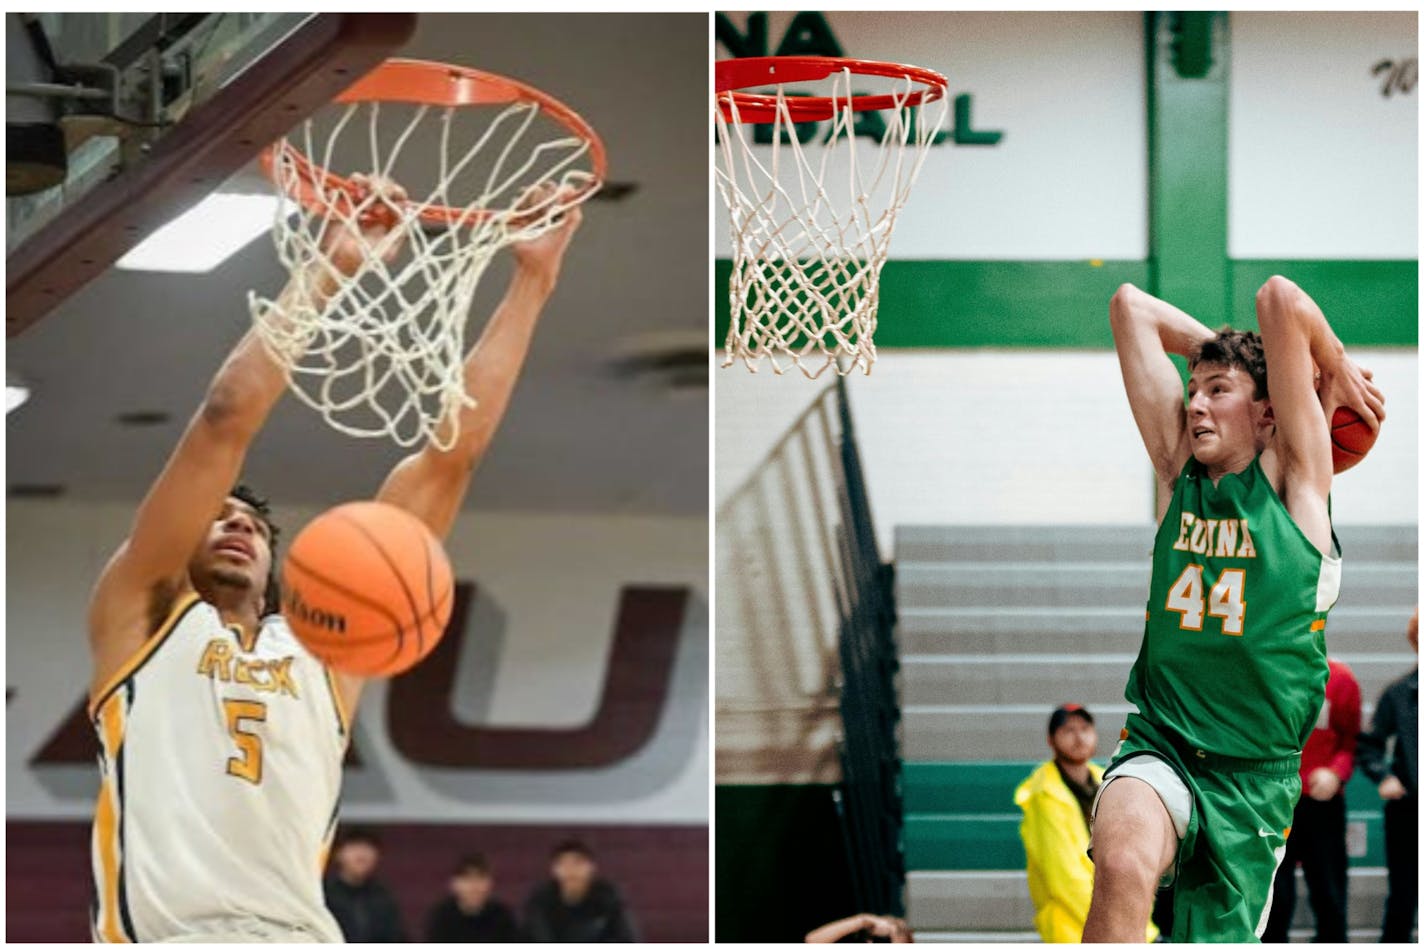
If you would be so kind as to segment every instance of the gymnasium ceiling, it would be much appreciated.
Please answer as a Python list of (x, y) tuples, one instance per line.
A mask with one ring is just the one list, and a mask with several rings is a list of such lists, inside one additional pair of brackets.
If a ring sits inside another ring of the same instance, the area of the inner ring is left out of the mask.
[[(708, 347), (707, 18), (702, 14), (617, 15), (424, 14), (404, 56), (460, 63), (526, 80), (573, 105), (602, 135), (609, 155), (610, 179), (636, 186), (628, 197), (588, 205), (508, 414), (466, 500), (467, 509), (698, 515), (708, 504), (708, 407), (706, 386), (671, 386), (665, 377), (630, 369), (625, 353), (646, 344)], [(248, 324), (247, 291), (278, 289), (286, 276), (264, 236), (206, 275), (163, 274), (110, 270), (9, 344), (6, 362), (33, 389), (30, 401), (7, 417), (8, 486), (63, 486), (63, 498), (135, 501), (156, 475), (220, 362)], [(402, 452), (386, 440), (352, 440), (329, 429), (316, 414), (289, 396), (280, 404), (250, 454), (245, 475), (280, 504), (323, 504), (370, 495)], [(474, 327), (498, 302), (509, 268), (495, 266), (476, 295)], [(168, 420), (136, 428), (117, 420), (128, 413), (163, 413)]]

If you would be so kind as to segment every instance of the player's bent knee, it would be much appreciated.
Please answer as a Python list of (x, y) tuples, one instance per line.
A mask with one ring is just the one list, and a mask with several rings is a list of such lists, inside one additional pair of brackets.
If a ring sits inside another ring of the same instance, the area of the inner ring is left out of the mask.
[(1096, 810), (1092, 839), (1094, 861), (1100, 873), (1104, 864), (1131, 876), (1144, 872), (1154, 880), (1167, 870), (1175, 856), (1178, 838), (1172, 817), (1156, 790), (1144, 780), (1130, 775), (1122, 775), (1109, 779), (1108, 785), (1102, 789)]
[(1094, 867), (1095, 879), (1101, 889), (1121, 890), (1150, 895), (1156, 888), (1160, 876), (1151, 848), (1117, 845), (1101, 850), (1094, 848)]

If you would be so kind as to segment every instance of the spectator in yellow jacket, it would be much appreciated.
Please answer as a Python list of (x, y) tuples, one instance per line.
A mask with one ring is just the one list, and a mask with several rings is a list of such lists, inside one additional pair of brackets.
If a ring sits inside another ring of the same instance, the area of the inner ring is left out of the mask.
[[(1092, 894), (1093, 865), (1088, 855), (1092, 803), (1104, 769), (1090, 760), (1097, 748), (1097, 735), (1091, 714), (1082, 705), (1066, 704), (1053, 711), (1048, 724), (1048, 744), (1055, 756), (1041, 765), (1015, 790), (1015, 802), (1025, 813), (1020, 829), (1027, 857), (1028, 888), (1035, 907), (1035, 925), (1044, 943), (1079, 943)], [(1150, 924), (1144, 941), (1154, 941), (1159, 932)]]

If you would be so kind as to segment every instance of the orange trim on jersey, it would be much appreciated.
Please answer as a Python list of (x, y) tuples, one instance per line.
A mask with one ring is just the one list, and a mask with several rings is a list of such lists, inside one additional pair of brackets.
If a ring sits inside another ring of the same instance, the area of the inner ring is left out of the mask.
[(99, 875), (98, 886), (100, 906), (97, 923), (99, 937), (106, 942), (127, 942), (119, 920), (118, 901), (118, 884), (117, 817), (114, 799), (116, 795), (111, 778), (106, 776), (101, 783), (100, 793), (96, 813), (94, 830), (99, 858)]
[(259, 628), (249, 632), (241, 624), (233, 623), (225, 624), (225, 628), (234, 633), (236, 637), (241, 650), (250, 653), (255, 649), (260, 629), (260, 619)]
[(1283, 839), (1288, 839), (1291, 832), (1291, 828), (1287, 827), (1283, 832)]
[(1326, 619), (1319, 619), (1314, 621), (1313, 621), (1309, 628), (1312, 633), (1321, 632), (1326, 628)]
[(106, 756), (111, 760), (116, 759), (124, 740), (125, 712), (122, 703), (105, 704), (101, 712), (99, 723), (101, 736)]
[(167, 638), (183, 617), (200, 599), (196, 592), (190, 592), (180, 597), (161, 626), (140, 648), (102, 687), (91, 694), (88, 712), (91, 719), (95, 718), (100, 708), (115, 691), (142, 666)]
[(106, 942), (129, 942), (120, 919), (119, 898), (120, 846), (118, 829), (121, 803), (111, 769), (122, 745), (124, 729), (124, 709), (122, 703), (108, 703), (103, 708), (99, 729), (106, 765), (97, 804), (94, 829), (95, 843), (99, 858), (99, 878), (96, 882), (99, 894), (100, 908), (96, 925), (99, 936)]
[(332, 814), (323, 838), (323, 842), (319, 853), (318, 876), (324, 876), (329, 861), (329, 857), (334, 841), (339, 813), (339, 794), (337, 803), (333, 808)]
[(350, 726), (350, 719), (344, 705), (335, 675), (329, 666), (322, 665), (342, 732), (349, 742), (351, 737)]

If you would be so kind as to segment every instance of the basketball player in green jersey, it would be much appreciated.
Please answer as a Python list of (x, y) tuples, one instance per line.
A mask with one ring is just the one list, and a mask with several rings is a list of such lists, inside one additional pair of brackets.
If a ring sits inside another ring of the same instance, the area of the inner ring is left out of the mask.
[[(1260, 333), (1213, 332), (1177, 308), (1126, 284), (1111, 299), (1111, 325), (1129, 404), (1159, 480), (1158, 522), (1143, 643), (1125, 694), (1134, 707), (1095, 802), (1092, 847), (1096, 879), (1083, 942), (1136, 942), (1142, 938), (1159, 882), (1176, 884), (1174, 941), (1257, 942), (1267, 919), (1272, 888), (1299, 793), (1299, 754), (1322, 705), (1328, 671), (1323, 633), (1326, 614), (1338, 595), (1341, 561), (1330, 523), (1331, 449), (1328, 420), (1339, 405), (1353, 408), (1375, 430), (1383, 416), (1383, 398), (1367, 373), (1348, 359), (1317, 305), (1296, 284), (1276, 275), (1255, 297)], [(1169, 353), (1188, 357), (1187, 402)]]

